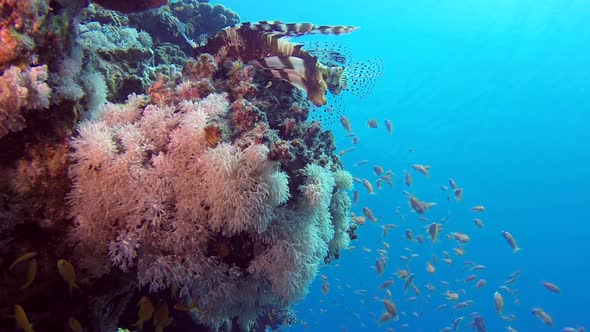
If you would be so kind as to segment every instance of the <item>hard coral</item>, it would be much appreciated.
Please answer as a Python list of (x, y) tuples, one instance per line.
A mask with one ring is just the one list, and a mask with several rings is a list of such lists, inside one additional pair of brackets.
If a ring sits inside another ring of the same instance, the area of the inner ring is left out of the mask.
[(119, 0), (92, 0), (96, 3), (102, 6), (107, 9), (114, 10), (124, 13), (131, 13), (138, 12), (159, 7), (164, 5), (168, 3), (168, 0), (135, 0), (131, 1)]

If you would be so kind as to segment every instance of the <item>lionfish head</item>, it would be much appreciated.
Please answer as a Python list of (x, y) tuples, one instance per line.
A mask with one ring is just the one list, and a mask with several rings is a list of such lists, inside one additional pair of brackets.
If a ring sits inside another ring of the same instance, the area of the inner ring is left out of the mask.
[(319, 104), (310, 99), (316, 106), (315, 112), (311, 114), (313, 118), (322, 122), (331, 124), (337, 122), (344, 113), (344, 105), (341, 99), (342, 91), (346, 91), (358, 97), (362, 98), (368, 96), (371, 92), (378, 78), (383, 75), (383, 61), (380, 59), (374, 59), (363, 61), (351, 61), (352, 57), (345, 47), (340, 44), (325, 42), (317, 42), (307, 43), (303, 42), (303, 49), (310, 54), (317, 58), (317, 67), (322, 76), (323, 81), (327, 87), (324, 100), (327, 100), (327, 105), (326, 102)]

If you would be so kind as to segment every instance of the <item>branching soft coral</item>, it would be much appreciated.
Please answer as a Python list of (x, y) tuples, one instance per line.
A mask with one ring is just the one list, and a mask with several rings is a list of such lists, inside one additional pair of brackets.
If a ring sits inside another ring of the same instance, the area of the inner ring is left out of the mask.
[(25, 110), (32, 110), (44, 108), (48, 108), (50, 99), (51, 90), (49, 86), (45, 83), (47, 79), (47, 66), (41, 66), (33, 67), (24, 71), (15, 66), (11, 66), (4, 72), (0, 78), (0, 138), (11, 132), (16, 132), (21, 130), (26, 127), (25, 120), (22, 113)]

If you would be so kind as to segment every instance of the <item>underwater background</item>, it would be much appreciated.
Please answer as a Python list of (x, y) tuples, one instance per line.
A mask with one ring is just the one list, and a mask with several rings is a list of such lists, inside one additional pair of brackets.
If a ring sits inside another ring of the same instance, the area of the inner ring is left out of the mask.
[[(408, 324), (407, 331), (439, 331), (459, 317), (476, 310), (485, 318), (489, 331), (503, 331), (509, 325), (520, 331), (552, 331), (568, 326), (590, 326), (589, 254), (590, 220), (590, 70), (588, 59), (590, 40), (590, 8), (585, 1), (484, 0), (475, 2), (422, 0), (414, 1), (302, 1), (294, 5), (273, 1), (220, 1), (239, 13), (242, 21), (268, 20), (303, 21), (361, 26), (355, 33), (336, 37), (359, 59), (383, 57), (385, 71), (371, 95), (363, 100), (345, 95), (345, 112), (360, 140), (356, 150), (343, 156), (346, 169), (359, 178), (374, 178), (371, 164), (394, 170), (395, 183), (393, 191), (386, 186), (374, 196), (362, 195), (353, 211), (360, 215), (362, 206), (369, 206), (383, 223), (396, 223), (400, 227), (389, 232), (387, 240), (393, 249), (383, 277), (378, 278), (373, 267), (382, 230), (374, 224), (361, 227), (355, 250), (343, 254), (338, 267), (324, 266), (320, 272), (330, 279), (330, 293), (322, 294), (323, 279), (316, 279), (306, 299), (295, 305), (299, 318), (310, 324), (307, 330), (352, 331), (399, 330), (402, 324)], [(440, 286), (427, 303), (407, 301), (400, 285), (392, 289), (399, 310), (407, 313), (399, 322), (377, 323), (384, 306), (372, 297), (384, 297), (377, 286), (404, 265), (393, 252), (403, 255), (402, 247), (408, 246), (422, 256), (410, 264), (423, 282), (462, 279), (467, 275), (460, 265), (452, 268), (441, 265), (432, 277), (422, 267), (431, 254), (451, 249), (442, 245), (409, 245), (403, 237), (403, 228), (394, 212), (397, 205), (409, 211), (403, 192), (403, 173), (414, 163), (431, 164), (430, 179), (414, 176), (413, 193), (440, 202), (431, 212), (438, 217), (446, 215), (445, 194), (438, 189), (451, 176), (465, 189), (463, 201), (449, 206), (452, 216), (444, 230), (463, 231), (472, 236), (465, 257), (487, 267), (480, 275), (488, 280), (487, 288), (474, 290), (472, 285), (464, 286), (474, 303), (472, 307), (456, 312), (448, 308), (440, 313), (434, 309), (443, 302)], [(516, 321), (504, 322), (494, 310), (493, 292), (516, 270), (523, 271), (515, 287), (520, 289), (520, 304), (516, 305), (506, 296), (504, 312), (516, 314)], [(481, 230), (475, 228), (470, 207), (481, 203), (488, 209), (481, 217), (486, 224)], [(338, 151), (352, 146), (343, 127), (333, 124)], [(539, 305), (554, 318), (554, 327), (546, 326), (530, 312)], [(523, 251), (513, 254), (500, 234), (503, 229), (512, 233)], [(561, 286), (561, 294), (550, 293), (541, 286), (541, 281), (551, 281)], [(382, 125), (383, 119), (391, 119), (394, 129), (389, 136)], [(373, 117), (379, 121), (379, 129), (367, 128), (366, 122)], [(354, 164), (365, 159), (370, 162), (355, 169)], [(288, 330), (304, 331), (302, 324), (297, 324)], [(358, 289), (369, 290), (364, 296), (353, 294)], [(462, 324), (462, 330), (470, 330), (467, 318)], [(373, 249), (372, 253), (362, 252), (361, 247)]]

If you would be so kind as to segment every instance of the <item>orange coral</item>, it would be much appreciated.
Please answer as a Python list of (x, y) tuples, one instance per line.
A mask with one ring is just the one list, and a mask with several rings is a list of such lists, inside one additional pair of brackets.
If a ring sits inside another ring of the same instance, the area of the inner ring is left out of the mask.
[(208, 125), (204, 128), (205, 132), (205, 136), (207, 144), (207, 146), (212, 148), (217, 146), (218, 144), (222, 139), (222, 134), (221, 130), (217, 127), (213, 125)]

